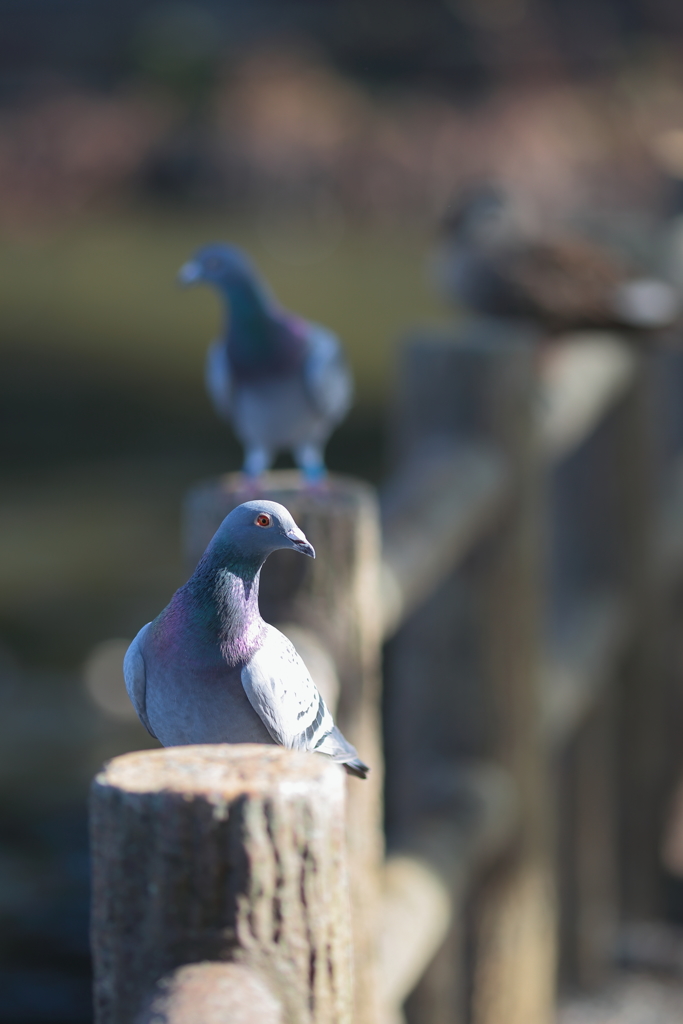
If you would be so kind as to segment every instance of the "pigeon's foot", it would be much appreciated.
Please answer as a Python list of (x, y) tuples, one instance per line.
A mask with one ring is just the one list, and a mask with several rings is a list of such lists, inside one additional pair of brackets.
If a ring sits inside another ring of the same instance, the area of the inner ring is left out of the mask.
[(270, 466), (273, 460), (272, 452), (262, 446), (257, 446), (253, 447), (248, 447), (245, 451), (245, 456), (243, 466), (243, 474), (245, 478), (251, 481), (255, 481), (257, 485), (260, 485), (260, 479)]
[(303, 477), (306, 491), (312, 494), (327, 494), (330, 490), (330, 486), (329, 479), (326, 474), (319, 475), (312, 477), (304, 472)]
[(306, 489), (312, 491), (326, 490), (326, 480), (327, 474), (322, 450), (318, 444), (304, 444), (294, 450), (295, 461), (302, 473)]

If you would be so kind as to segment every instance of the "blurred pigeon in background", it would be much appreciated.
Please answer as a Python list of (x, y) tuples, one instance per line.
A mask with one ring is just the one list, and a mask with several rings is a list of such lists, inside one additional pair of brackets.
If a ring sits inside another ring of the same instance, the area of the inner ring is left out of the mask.
[(145, 728), (165, 746), (212, 743), (267, 743), (325, 754), (345, 766), (348, 772), (365, 779), (368, 769), (334, 723), (330, 713), (294, 646), (282, 633), (261, 618), (258, 602), (260, 571), (270, 552), (286, 547), (315, 558), (312, 546), (284, 506), (266, 500), (246, 502), (232, 511), (221, 524), (189, 581), (176, 592), (168, 606), (150, 623), (143, 627), (131, 644), (124, 659), (124, 676), (129, 696)]
[(639, 278), (629, 274), (610, 250), (586, 238), (568, 232), (541, 238), (522, 223), (513, 202), (497, 188), (489, 184), (477, 186), (449, 211), (442, 223), (442, 241), (433, 263), (433, 276), (439, 289), (460, 305), (482, 314), (536, 320), (553, 330), (619, 327), (650, 329), (669, 326), (680, 313), (680, 301), (676, 289), (666, 282), (655, 278)]
[(330, 434), (348, 411), (352, 397), (352, 380), (337, 337), (326, 328), (304, 320), (280, 308), (240, 249), (221, 243), (203, 247), (179, 271), (179, 281), (185, 285), (204, 283), (214, 286), (226, 301), (228, 317), (224, 332), (208, 349), (205, 376), (207, 389), (219, 415), (231, 422), (245, 449), (244, 471), (248, 478), (257, 479), (271, 464), (279, 450), (290, 450), (308, 482), (315, 485), (325, 474), (323, 449)]

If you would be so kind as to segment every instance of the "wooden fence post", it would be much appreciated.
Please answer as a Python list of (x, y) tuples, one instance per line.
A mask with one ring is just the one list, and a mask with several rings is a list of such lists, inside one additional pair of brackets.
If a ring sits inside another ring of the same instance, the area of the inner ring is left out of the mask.
[(548, 1024), (553, 1020), (556, 982), (556, 907), (553, 854), (553, 818), (550, 799), (548, 754), (543, 729), (543, 696), (542, 692), (543, 634), (541, 561), (545, 537), (544, 494), (536, 409), (538, 398), (535, 346), (501, 338), (489, 353), (489, 377), (486, 402), (492, 432), (508, 458), (516, 484), (511, 506), (485, 551), (484, 590), (484, 648), (494, 713), (494, 745), (498, 758), (516, 781), (519, 803), (519, 828), (516, 840), (482, 894), (478, 954), (472, 1007), (474, 1024)]
[[(335, 721), (372, 769), (368, 780), (349, 779), (347, 801), (349, 866), (354, 940), (356, 999), (353, 1024), (376, 1024), (379, 1015), (377, 975), (378, 902), (383, 848), (382, 807), (383, 764), (379, 720), (382, 611), (379, 594), (380, 543), (377, 504), (372, 488), (362, 482), (332, 476), (327, 487), (316, 492), (306, 488), (296, 472), (275, 472), (267, 475), (260, 496), (285, 504), (316, 549), (317, 560), (302, 559), (292, 552), (275, 552), (265, 564), (261, 586), (261, 611), (268, 622), (306, 627), (320, 641), (335, 663), (340, 687)], [(224, 517), (245, 498), (239, 474), (196, 485), (188, 495), (185, 511), (186, 551), (194, 564)]]
[[(109, 763), (93, 783), (91, 805), (93, 876), (92, 934), (97, 1024), (139, 1024), (166, 1019), (169, 1024), (191, 1024), (202, 999), (208, 1011), (223, 989), (230, 990), (233, 1009), (250, 999), (253, 1013), (259, 1007), (270, 1024), (352, 1024), (352, 971), (344, 828), (344, 777), (340, 768), (319, 756), (254, 745), (173, 748), (122, 755)], [(218, 1015), (215, 1024), (234, 1019)]]
[(553, 354), (556, 371), (575, 354), (575, 385), (585, 393), (584, 381), (601, 377), (598, 365), (590, 366), (590, 349), (594, 345), (594, 358), (602, 349), (606, 371), (612, 361), (612, 387), (607, 387), (589, 430), (577, 437), (568, 432), (569, 445), (553, 443), (553, 431), (545, 438), (548, 469), (548, 512), (552, 542), (548, 545), (547, 572), (550, 584), (546, 627), (549, 643), (547, 724), (555, 774), (560, 922), (560, 982), (567, 989), (599, 986), (613, 970), (618, 928), (620, 868), (617, 841), (618, 774), (617, 769), (617, 712), (620, 694), (620, 669), (626, 644), (638, 626), (623, 573), (634, 552), (624, 529), (632, 515), (623, 491), (633, 470), (631, 457), (621, 450), (633, 391), (640, 386), (640, 363), (636, 349), (612, 335), (573, 337), (558, 343)]
[(662, 914), (662, 879), (659, 849), (664, 822), (664, 802), (671, 755), (671, 739), (668, 729), (667, 691), (671, 670), (665, 663), (665, 641), (668, 617), (662, 576), (657, 557), (657, 530), (661, 521), (654, 434), (653, 354), (640, 353), (638, 377), (619, 412), (623, 422), (617, 456), (621, 479), (621, 506), (623, 510), (623, 580), (632, 605), (634, 628), (627, 654), (621, 688), (620, 745), (620, 797), (622, 852), (622, 906), (625, 917), (632, 919), (651, 919)]
[(613, 971), (619, 916), (619, 861), (617, 849), (616, 688), (613, 670), (604, 680), (602, 689), (574, 735), (557, 751), (558, 865), (561, 912), (560, 954), (560, 981), (568, 991), (578, 988), (593, 989), (605, 982)]
[[(388, 700), (389, 820), (399, 835), (410, 831), (425, 804), (447, 805), (446, 785), (448, 760), (492, 757), (507, 769), (518, 790), (520, 823), (515, 843), (477, 900), (472, 1016), (474, 1024), (548, 1024), (552, 1020), (555, 986), (555, 915), (546, 752), (542, 735), (540, 595), (542, 492), (535, 417), (537, 400), (534, 338), (505, 324), (482, 321), (466, 326), (456, 338), (422, 338), (407, 349), (395, 436), (398, 457), (404, 459), (460, 441), (493, 442), (506, 458), (513, 486), (490, 537), (479, 545), (471, 582), (479, 596), (467, 632), (480, 635), (477, 654), (470, 649), (456, 670), (453, 655), (458, 631), (470, 586), (464, 586), (461, 572), (450, 576), (401, 630), (393, 646)], [(465, 1019), (464, 992), (455, 992), (430, 1020), (449, 1022)], [(428, 992), (420, 1006), (412, 1001), (421, 1023), (433, 999)], [(454, 949), (462, 922), (455, 922)]]

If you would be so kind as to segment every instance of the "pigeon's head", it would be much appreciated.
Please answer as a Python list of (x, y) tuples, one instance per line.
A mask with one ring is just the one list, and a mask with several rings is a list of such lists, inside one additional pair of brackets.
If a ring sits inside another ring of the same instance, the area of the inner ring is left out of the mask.
[(226, 287), (234, 283), (253, 277), (254, 271), (246, 255), (235, 246), (217, 243), (205, 246), (196, 252), (190, 260), (182, 266), (178, 274), (178, 281), (181, 285), (188, 286), (203, 283)]
[(261, 559), (267, 557), (273, 550), (290, 548), (315, 559), (314, 549), (285, 507), (275, 502), (263, 500), (245, 502), (233, 510), (224, 521), (221, 531), (230, 537), (230, 542), (247, 558)]

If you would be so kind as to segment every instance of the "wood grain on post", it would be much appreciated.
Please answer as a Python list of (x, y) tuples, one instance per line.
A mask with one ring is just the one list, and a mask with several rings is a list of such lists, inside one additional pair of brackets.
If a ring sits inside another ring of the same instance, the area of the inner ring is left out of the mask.
[[(276, 625), (285, 623), (312, 631), (333, 659), (339, 682), (339, 699), (335, 715), (336, 722), (371, 769), (368, 780), (348, 779), (347, 806), (349, 863), (355, 958), (355, 1024), (375, 1024), (378, 1015), (377, 956), (377, 916), (383, 846), (381, 799), (383, 768), (379, 720), (382, 611), (379, 596), (379, 566), (380, 542), (377, 503), (371, 486), (348, 478), (331, 477), (325, 489), (313, 491), (303, 485), (298, 472), (277, 471), (266, 475), (260, 496), (285, 505), (316, 549), (315, 562), (290, 551), (276, 551), (266, 562), (262, 575), (260, 604), (264, 619)], [(196, 563), (224, 516), (245, 499), (242, 476), (233, 474), (197, 485), (188, 495), (185, 510), (186, 549), (191, 562)]]
[[(170, 748), (124, 755), (111, 761), (93, 783), (91, 805), (93, 880), (92, 936), (97, 1024), (136, 1024), (165, 1016), (169, 1024), (191, 1024), (197, 1017), (183, 1016), (183, 1004), (202, 993), (208, 1009), (232, 977), (233, 1003), (253, 989), (253, 1000), (275, 1024), (280, 1006), (282, 1024), (352, 1024), (352, 968), (344, 828), (344, 776), (340, 768), (323, 757), (279, 748), (244, 744)], [(230, 961), (244, 968), (243, 973), (220, 971), (220, 961)], [(187, 964), (204, 965), (188, 973), (177, 972)]]

